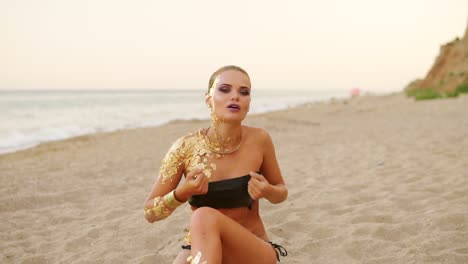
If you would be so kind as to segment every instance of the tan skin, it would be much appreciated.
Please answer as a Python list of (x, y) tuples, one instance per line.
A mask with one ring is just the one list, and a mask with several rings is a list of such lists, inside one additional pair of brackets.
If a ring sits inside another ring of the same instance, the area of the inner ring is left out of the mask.
[[(209, 94), (205, 97), (207, 105), (212, 109), (218, 118), (222, 118), (224, 122), (216, 125), (218, 134), (224, 138), (231, 137), (233, 140), (230, 147), (234, 147), (241, 140), (239, 149), (233, 153), (214, 160), (216, 167), (210, 179), (203, 174), (200, 169), (195, 168), (191, 171), (181, 166), (175, 176), (171, 180), (162, 183), (159, 176), (145, 202), (145, 208), (150, 208), (154, 205), (152, 199), (157, 196), (163, 196), (175, 189), (175, 198), (183, 203), (188, 200), (191, 195), (204, 194), (208, 191), (208, 182), (234, 178), (248, 174), (252, 176), (248, 186), (248, 191), (251, 197), (255, 200), (251, 210), (245, 207), (226, 209), (214, 209), (206, 207), (198, 208), (192, 207), (193, 212), (190, 222), (191, 242), (192, 250), (182, 250), (173, 263), (187, 263), (186, 258), (190, 255), (195, 256), (198, 252), (202, 252), (201, 263), (206, 260), (208, 264), (219, 263), (249, 263), (264, 264), (276, 263), (276, 254), (271, 245), (265, 242), (269, 240), (259, 214), (259, 199), (265, 198), (272, 203), (279, 203), (285, 200), (288, 192), (280, 171), (276, 157), (273, 143), (268, 133), (263, 129), (244, 126), (241, 123), (246, 117), (250, 104), (250, 80), (248, 76), (237, 70), (226, 70), (217, 76)], [(240, 111), (233, 111), (226, 107), (233, 103), (240, 105)], [(213, 138), (214, 129), (205, 129), (201, 132), (206, 134), (209, 138)], [(179, 186), (182, 175), (186, 175), (185, 181)], [(146, 218), (150, 222), (154, 222), (150, 215)]]

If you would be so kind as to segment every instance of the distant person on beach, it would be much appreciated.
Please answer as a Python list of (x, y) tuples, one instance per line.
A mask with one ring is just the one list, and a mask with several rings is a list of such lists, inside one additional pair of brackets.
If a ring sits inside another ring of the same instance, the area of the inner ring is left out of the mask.
[[(264, 198), (274, 204), (283, 202), (288, 197), (288, 191), (282, 176), (276, 157), (273, 142), (268, 132), (260, 128), (241, 125), (249, 110), (251, 99), (251, 85), (250, 78), (246, 71), (236, 66), (225, 66), (213, 73), (209, 81), (208, 89), (205, 95), (205, 102), (211, 110), (211, 126), (204, 128), (177, 139), (170, 148), (162, 162), (159, 174), (144, 204), (144, 210), (147, 221), (151, 223), (167, 218), (178, 206), (188, 201), (192, 210), (189, 230), (185, 238), (186, 243), (173, 263), (200, 263), (216, 264), (220, 263), (265, 264), (276, 263), (280, 256), (287, 256), (285, 248), (270, 241), (267, 235), (259, 213), (259, 199)], [(184, 174), (186, 180), (179, 184)]]

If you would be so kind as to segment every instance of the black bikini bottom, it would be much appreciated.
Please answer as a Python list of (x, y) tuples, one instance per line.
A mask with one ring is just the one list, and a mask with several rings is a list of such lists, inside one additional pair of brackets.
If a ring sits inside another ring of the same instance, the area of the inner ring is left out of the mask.
[[(284, 257), (288, 254), (286, 249), (280, 245), (274, 243), (270, 241), (267, 243), (271, 244), (271, 245), (275, 250), (278, 262), (280, 259), (279, 257), (280, 255)], [(191, 245), (181, 245), (182, 249), (191, 250)]]

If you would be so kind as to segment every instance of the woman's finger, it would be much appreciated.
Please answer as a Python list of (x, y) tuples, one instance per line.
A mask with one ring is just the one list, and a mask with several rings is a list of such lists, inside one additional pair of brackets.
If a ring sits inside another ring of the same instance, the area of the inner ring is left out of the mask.
[(256, 185), (255, 180), (250, 180), (248, 183), (248, 187), (251, 187)]
[(256, 179), (253, 179), (253, 178), (249, 181), (248, 186), (251, 186), (257, 188), (260, 182)]
[(206, 177), (202, 171), (201, 171), (196, 175), (195, 182), (197, 186), (200, 186), (204, 179), (205, 177), (206, 179)]
[(205, 176), (205, 178), (203, 184), (204, 189), (203, 187), (203, 189), (205, 193), (208, 191), (209, 185), (209, 178)]
[(186, 178), (189, 179), (195, 179), (199, 176), (196, 176), (202, 171), (202, 167), (203, 166), (199, 165), (198, 166), (193, 169), (193, 170), (188, 173)]
[(253, 195), (254, 196), (252, 191), (249, 187), (248, 192), (249, 196), (253, 199)]
[(262, 175), (254, 172), (250, 172), (251, 177), (253, 177), (250, 179), (254, 179), (261, 182), (265, 182), (267, 181), (265, 177)]
[(257, 173), (255, 172), (250, 171), (252, 172), (249, 172), (249, 175), (252, 177), (254, 177), (260, 174)]
[(207, 193), (209, 188), (208, 184), (206, 184), (203, 189), (202, 192), (203, 190), (203, 194), (206, 194)]
[(248, 182), (249, 185), (254, 184), (252, 183), (256, 181), (256, 179), (252, 178), (251, 178)]
[(204, 175), (203, 180), (202, 182), (203, 186), (207, 187), (209, 182), (209, 178)]
[(248, 188), (248, 192), (252, 199), (256, 200), (257, 192), (255, 188), (255, 187), (249, 185)]
[(250, 193), (250, 195), (253, 200), (257, 200), (259, 196), (257, 192), (253, 191)]

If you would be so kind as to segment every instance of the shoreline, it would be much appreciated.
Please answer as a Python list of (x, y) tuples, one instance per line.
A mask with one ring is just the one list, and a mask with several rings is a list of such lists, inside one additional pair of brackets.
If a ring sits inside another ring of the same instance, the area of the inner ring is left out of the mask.
[[(243, 124), (265, 128), (272, 137), (281, 171), (289, 190), (288, 200), (278, 205), (261, 199), (261, 216), (269, 238), (287, 249), (289, 255), (281, 261), (287, 263), (380, 263), (468, 263), (468, 214), (468, 188), (466, 184), (468, 161), (468, 119), (468, 95), (452, 99), (415, 102), (400, 93), (381, 96), (365, 96), (349, 99), (309, 103), (283, 110), (249, 116)], [(58, 263), (79, 262), (102, 263), (172, 263), (183, 242), (190, 215), (190, 208), (185, 203), (167, 219), (148, 225), (143, 216), (142, 204), (157, 175), (161, 160), (175, 139), (208, 124), (209, 120), (175, 121), (162, 126), (93, 134), (60, 141), (46, 143), (33, 148), (0, 156), (0, 225), (2, 249), (0, 259), (1, 263)]]
[[(23, 147), (12, 147), (8, 150), (4, 152), (0, 152), (0, 156), (5, 155), (11, 154), (35, 148), (45, 144), (64, 141), (71, 140), (75, 138), (85, 137), (100, 134), (106, 134), (124, 131), (129, 130), (160, 127), (170, 124), (174, 122), (204, 122), (209, 120), (209, 118), (200, 118), (182, 119), (178, 118), (167, 121), (164, 121), (158, 124), (152, 125), (139, 126), (123, 128), (112, 129), (101, 131), (95, 131), (95, 132), (79, 134), (68, 137), (53, 140), (49, 140), (39, 143), (31, 144), (27, 146)], [(301, 103), (295, 105), (282, 107), (277, 109), (267, 110), (263, 112), (255, 113), (248, 115), (251, 116), (260, 115), (282, 111), (303, 106), (308, 104), (321, 103), (327, 102), (335, 100), (347, 100), (352, 99), (348, 97), (346, 98), (338, 98), (332, 97), (326, 99)], [(365, 96), (384, 96), (387, 94), (374, 94), (372, 95), (362, 95)], [(49, 92), (55, 92), (54, 90)], [(101, 92), (107, 92), (106, 90)], [(126, 90), (121, 90), (124, 92)]]

